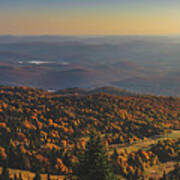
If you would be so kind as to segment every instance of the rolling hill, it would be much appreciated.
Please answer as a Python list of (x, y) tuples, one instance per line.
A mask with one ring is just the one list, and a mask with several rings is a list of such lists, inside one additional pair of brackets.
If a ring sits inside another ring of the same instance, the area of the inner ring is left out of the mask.
[[(85, 145), (91, 130), (94, 130), (100, 133), (104, 142), (108, 147), (110, 151), (110, 155), (117, 173), (125, 178), (137, 176), (136, 171), (140, 171), (141, 177), (146, 169), (161, 162), (165, 163), (169, 161), (178, 161), (179, 143), (178, 136), (173, 134), (174, 138), (169, 140), (163, 138), (163, 142), (157, 141), (153, 141), (153, 138), (161, 138), (167, 133), (180, 130), (180, 99), (171, 97), (161, 97), (145, 95), (137, 95), (123, 94), (123, 96), (111, 95), (103, 92), (119, 93), (119, 89), (113, 89), (108, 87), (91, 91), (89, 95), (84, 96), (76, 94), (73, 96), (71, 92), (86, 93), (86, 90), (73, 89), (56, 92), (55, 93), (33, 88), (25, 87), (16, 87), (0, 86), (0, 166), (8, 165), (9, 168), (35, 171), (38, 169), (43, 173), (47, 173), (65, 175), (70, 172), (73, 164), (77, 159), (76, 154), (82, 150)], [(127, 147), (140, 142), (140, 148), (133, 147), (134, 150), (128, 151)], [(125, 148), (123, 152), (116, 152), (116, 147)], [(70, 92), (71, 96), (64, 96), (64, 92)], [(150, 144), (143, 147), (143, 143)], [(133, 167), (134, 171), (131, 171)]]

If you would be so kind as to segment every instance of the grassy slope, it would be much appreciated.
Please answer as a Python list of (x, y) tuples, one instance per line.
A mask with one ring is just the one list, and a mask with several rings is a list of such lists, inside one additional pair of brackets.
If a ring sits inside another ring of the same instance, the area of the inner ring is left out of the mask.
[(166, 172), (166, 174), (173, 170), (176, 163), (177, 162), (169, 161), (165, 163), (162, 163), (158, 165), (153, 166), (145, 170), (144, 175), (145, 180), (148, 180), (150, 178), (157, 179), (157, 180), (162, 177), (164, 172)]
[(147, 139), (135, 142), (131, 144), (118, 145), (114, 145), (110, 146), (110, 150), (114, 150), (112, 149), (117, 148), (118, 151), (121, 152), (125, 150), (129, 153), (140, 150), (140, 149), (145, 150), (147, 150), (152, 144), (156, 144), (159, 140), (164, 140), (168, 138), (173, 139), (179, 138), (180, 136), (180, 130), (175, 130), (171, 132), (171, 133), (155, 137), (151, 138), (147, 138)]
[[(9, 169), (10, 177), (13, 178), (15, 174), (16, 175), (19, 176), (20, 173), (23, 179), (24, 180), (33, 180), (33, 179), (35, 175), (35, 173), (29, 171), (14, 169)], [(54, 175), (50, 175), (51, 180), (58, 180), (56, 179), (60, 180), (63, 180), (64, 178), (64, 176)], [(46, 180), (47, 178), (47, 174), (41, 174), (41, 176), (42, 180)], [(0, 168), (0, 173), (2, 172), (2, 168)]]

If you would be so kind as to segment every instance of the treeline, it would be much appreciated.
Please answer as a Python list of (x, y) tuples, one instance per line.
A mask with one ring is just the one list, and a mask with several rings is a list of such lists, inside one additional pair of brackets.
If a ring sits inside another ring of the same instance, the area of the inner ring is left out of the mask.
[(152, 145), (151, 149), (149, 150), (151, 151), (155, 154), (159, 156), (158, 157), (161, 162), (174, 161), (180, 161), (180, 139), (175, 140), (171, 139), (168, 140), (160, 141), (159, 140), (158, 144)]
[[(117, 144), (132, 143), (139, 140), (153, 136), (162, 134), (174, 128), (180, 128), (180, 99), (171, 97), (139, 96), (125, 96), (123, 97), (110, 95), (103, 93), (94, 94), (89, 96), (64, 96), (37, 89), (26, 87), (8, 87), (2, 86), (0, 89), (0, 166), (8, 165), (8, 167), (34, 171), (38, 170), (42, 172), (58, 174), (68, 174), (71, 170), (72, 164), (77, 161), (77, 151), (84, 149), (91, 129), (93, 129), (101, 134), (104, 139), (106, 146), (113, 144)], [(114, 162), (115, 166), (119, 169), (126, 178), (129, 172), (140, 174), (139, 171), (134, 168), (134, 164), (137, 157), (139, 157), (139, 161), (143, 161), (144, 152), (136, 152), (130, 159), (136, 158), (134, 161), (129, 159), (125, 161)], [(149, 164), (153, 164), (156, 158), (156, 147), (151, 152), (146, 152), (150, 160)], [(125, 170), (120, 168), (123, 163), (128, 164)], [(162, 158), (158, 156), (158, 161)], [(142, 166), (139, 170), (142, 171)]]
[(143, 177), (144, 170), (152, 166), (156, 165), (170, 161), (180, 162), (180, 139), (175, 140), (171, 139), (167, 140), (162, 140), (157, 143), (158, 144), (151, 145), (151, 147), (145, 151), (146, 150), (139, 150), (136, 152), (129, 153), (123, 152), (117, 153), (119, 152), (115, 149), (111, 157), (112, 160), (114, 165), (114, 168), (118, 174), (118, 171), (121, 175), (128, 179), (137, 179)]
[[(5, 168), (4, 166), (0, 175), (0, 179), (3, 180), (24, 180), (23, 175), (22, 177), (22, 173), (11, 175), (10, 174), (9, 170), (5, 165)], [(41, 180), (44, 178), (42, 178), (40, 173), (38, 172), (37, 171), (32, 179), (33, 180)], [(50, 176), (48, 173), (47, 176), (46, 180), (51, 180)], [(27, 178), (30, 179), (30, 177)]]
[(163, 177), (159, 180), (179, 180), (180, 178), (180, 163), (178, 163), (175, 165), (175, 169), (171, 171), (167, 174), (164, 172)]

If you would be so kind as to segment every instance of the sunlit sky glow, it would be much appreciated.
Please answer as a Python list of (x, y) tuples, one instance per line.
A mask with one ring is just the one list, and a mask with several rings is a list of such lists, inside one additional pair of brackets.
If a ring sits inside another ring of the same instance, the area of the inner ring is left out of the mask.
[(130, 34), (180, 34), (180, 0), (107, 0), (0, 0), (0, 34), (30, 35), (50, 34), (63, 35), (107, 35)]

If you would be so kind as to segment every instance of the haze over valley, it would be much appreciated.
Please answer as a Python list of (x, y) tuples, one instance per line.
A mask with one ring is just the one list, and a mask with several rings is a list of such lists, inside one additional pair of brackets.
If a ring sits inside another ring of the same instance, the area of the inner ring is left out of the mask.
[(180, 66), (180, 36), (0, 36), (0, 84), (16, 86), (20, 86), (24, 85), (39, 88), (55, 90), (67, 88), (94, 88), (106, 86), (112, 86), (138, 93), (143, 93), (159, 95), (180, 96), (180, 76), (179, 72)]

